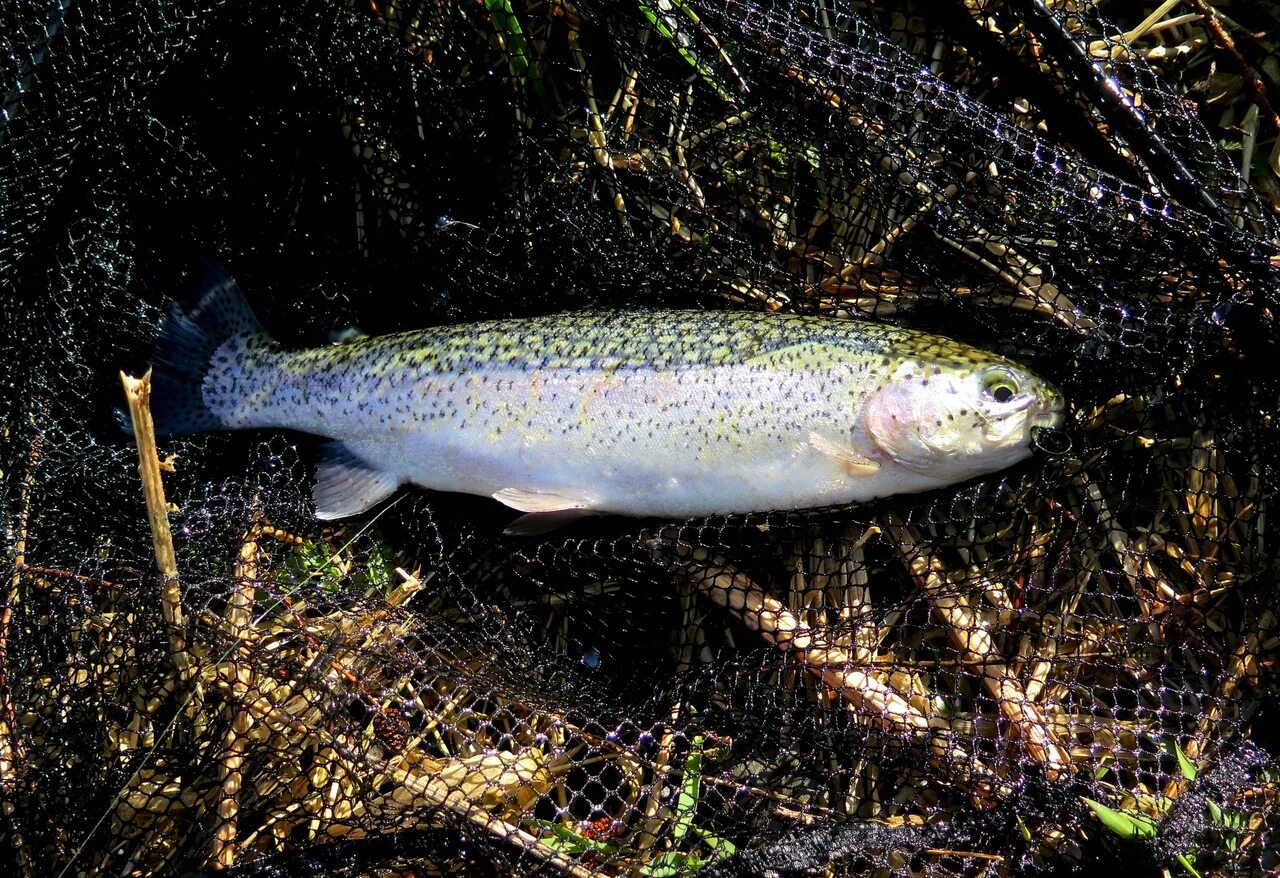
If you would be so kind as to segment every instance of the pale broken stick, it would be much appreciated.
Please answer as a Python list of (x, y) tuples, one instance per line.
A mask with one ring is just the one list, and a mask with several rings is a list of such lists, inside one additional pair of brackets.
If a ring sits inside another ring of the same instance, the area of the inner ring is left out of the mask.
[(160, 579), (162, 616), (169, 631), (171, 659), (180, 681), (186, 681), (192, 674), (192, 664), (185, 637), (186, 620), (182, 605), (182, 597), (161, 474), (162, 467), (159, 459), (150, 407), (151, 373), (150, 369), (139, 379), (120, 372), (140, 460), (139, 470), (143, 484), (155, 558)]
[(667, 554), (680, 548), (654, 540), (650, 547), (655, 556), (689, 579), (715, 604), (727, 610), (779, 649), (792, 651), (801, 666), (845, 702), (855, 715), (869, 720), (894, 737), (923, 743), (932, 760), (956, 779), (990, 789), (985, 794), (1010, 795), (1013, 789), (977, 758), (946, 738), (942, 730), (932, 726), (928, 717), (912, 705), (905, 697), (859, 665), (851, 650), (829, 645), (820, 635), (803, 625), (781, 601), (767, 594), (722, 559), (710, 555), (705, 559), (674, 560)]

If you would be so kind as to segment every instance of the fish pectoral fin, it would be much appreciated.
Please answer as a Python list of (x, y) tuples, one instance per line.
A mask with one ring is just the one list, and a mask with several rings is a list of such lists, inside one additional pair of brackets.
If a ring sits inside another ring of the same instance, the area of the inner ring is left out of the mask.
[(493, 494), (492, 497), (507, 506), (522, 512), (533, 513), (545, 513), (572, 510), (589, 510), (593, 504), (586, 496), (566, 491), (544, 491), (514, 488), (505, 488)]
[(545, 512), (533, 512), (522, 515), (509, 524), (503, 531), (505, 535), (524, 536), (535, 536), (554, 530), (585, 517), (598, 514), (591, 510), (576, 508)]
[(359, 458), (340, 442), (334, 441), (323, 446), (317, 466), (316, 481), (313, 490), (317, 519), (330, 520), (351, 516), (367, 510), (394, 493), (402, 480), (395, 474), (374, 469)]
[(873, 475), (879, 471), (881, 467), (880, 463), (859, 454), (850, 446), (828, 439), (815, 432), (810, 432), (809, 437), (809, 443), (820, 453), (841, 465), (847, 474), (854, 476), (868, 476)]

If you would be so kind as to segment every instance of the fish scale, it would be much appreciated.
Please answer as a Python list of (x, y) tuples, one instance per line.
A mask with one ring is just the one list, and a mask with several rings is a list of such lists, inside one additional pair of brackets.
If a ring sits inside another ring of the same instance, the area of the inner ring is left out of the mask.
[(157, 413), (158, 428), (171, 434), (210, 429), (289, 428), (329, 437), (317, 470), (317, 515), (333, 519), (365, 510), (405, 484), (486, 495), (527, 513), (519, 528), (531, 532), (580, 514), (602, 513), (675, 517), (831, 505), (935, 488), (1008, 466), (1030, 455), (1030, 430), (1061, 423), (1063, 403), (1055, 388), (1014, 362), (948, 338), (874, 323), (795, 315), (701, 311), (592, 311), (432, 328), (296, 351), (283, 350), (261, 330), (232, 280), (216, 273), (193, 310), (174, 309), (157, 345), (157, 378), (171, 398)]

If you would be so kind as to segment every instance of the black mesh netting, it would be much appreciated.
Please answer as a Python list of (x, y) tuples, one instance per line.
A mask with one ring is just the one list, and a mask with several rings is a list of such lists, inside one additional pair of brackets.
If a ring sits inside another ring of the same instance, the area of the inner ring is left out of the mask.
[[(1129, 867), (1143, 874), (1258, 874), (1278, 867), (1277, 574), (1271, 504), (1277, 490), (1275, 138), (1269, 3), (1091, 4), (1082, 0), (794, 0), (426, 0), (253, 4), (8, 0), (0, 6), (0, 475), (5, 559), (0, 569), (0, 872), (19, 876), (192, 874), (225, 867), (234, 875), (966, 875)], [(539, 537), (503, 537), (510, 513), (491, 501), (408, 489), (376, 512), (326, 528), (311, 513), (314, 440), (278, 431), (161, 439), (182, 600), (175, 605), (158, 580), (134, 444), (116, 426), (120, 370), (142, 371), (164, 308), (211, 258), (237, 277), (266, 328), (289, 345), (320, 345), (343, 326), (372, 333), (605, 304), (812, 311), (939, 331), (1029, 363), (1065, 391), (1069, 422), (1030, 463), (976, 484), (849, 509), (678, 522), (599, 518)]]

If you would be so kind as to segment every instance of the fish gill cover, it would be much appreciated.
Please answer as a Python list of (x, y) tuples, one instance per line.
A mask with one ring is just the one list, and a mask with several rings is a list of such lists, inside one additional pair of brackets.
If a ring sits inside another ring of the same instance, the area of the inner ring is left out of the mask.
[[(13, 1), (0, 7), (0, 574), (0, 871), (13, 875), (524, 875), (1013, 875), (1103, 867), (1141, 874), (1254, 874), (1276, 869), (1278, 825), (1276, 475), (1277, 20), (1269, 5), (952, 0), (884, 3), (510, 0), (248, 3)], [(161, 439), (177, 577), (158, 578), (134, 444), (117, 429), (121, 369), (141, 372), (170, 297), (188, 295), (205, 259), (236, 276), (266, 329), (288, 346), (318, 346), (343, 326), (374, 333), (597, 306), (730, 308), (820, 313), (940, 332), (1031, 365), (1071, 401), (1065, 428), (1031, 462), (973, 484), (846, 509), (672, 522), (603, 517), (535, 538), (503, 536), (510, 515), (491, 500), (410, 490), (357, 520), (320, 524), (310, 502), (317, 443), (281, 430)]]

